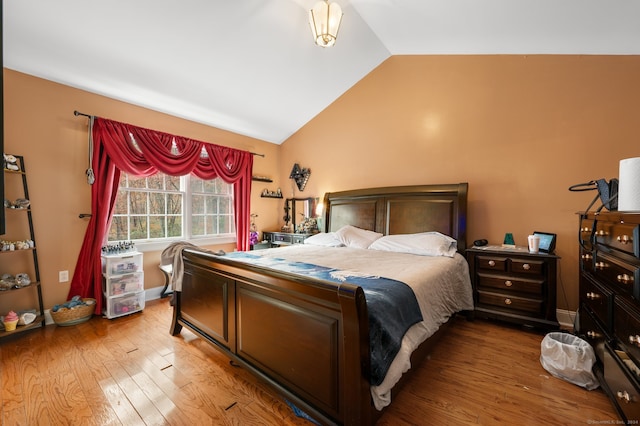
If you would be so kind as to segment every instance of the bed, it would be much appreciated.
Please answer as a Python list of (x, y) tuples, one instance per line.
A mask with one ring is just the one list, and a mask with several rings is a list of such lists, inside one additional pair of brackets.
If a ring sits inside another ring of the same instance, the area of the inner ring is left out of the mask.
[[(374, 424), (410, 374), (412, 369), (427, 356), (448, 325), (448, 319), (457, 312), (473, 309), (467, 262), (461, 254), (466, 248), (466, 216), (468, 183), (374, 188), (328, 193), (324, 197), (324, 236), (332, 236), (346, 229), (366, 230), (387, 236), (403, 236), (430, 232), (445, 235), (453, 241), (458, 252), (449, 257), (434, 256), (435, 262), (449, 266), (452, 261), (460, 289), (455, 296), (446, 296), (446, 308), (425, 309), (424, 296), (416, 297), (421, 317), (407, 320), (407, 332), (401, 340), (397, 352), (383, 353), (388, 362), (383, 373), (379, 373), (379, 352), (372, 336), (378, 334), (379, 321), (369, 314), (377, 309), (372, 300), (368, 279), (384, 279), (383, 257), (375, 261), (377, 269), (363, 275), (357, 267), (366, 255), (397, 257), (387, 263), (400, 271), (409, 270), (412, 265), (426, 263), (427, 256), (371, 250), (361, 247), (322, 247), (311, 244), (300, 246), (221, 255), (190, 247), (182, 248), (179, 268), (182, 272), (173, 297), (174, 313), (170, 333), (177, 335), (186, 327), (221, 350), (233, 361), (267, 382), (279, 392), (293, 405), (320, 423), (353, 425)], [(413, 276), (405, 273), (406, 283), (398, 281), (400, 287), (407, 284), (417, 295)], [(332, 257), (348, 259), (347, 264), (334, 267)], [(402, 302), (401, 313), (410, 311), (411, 304)]]

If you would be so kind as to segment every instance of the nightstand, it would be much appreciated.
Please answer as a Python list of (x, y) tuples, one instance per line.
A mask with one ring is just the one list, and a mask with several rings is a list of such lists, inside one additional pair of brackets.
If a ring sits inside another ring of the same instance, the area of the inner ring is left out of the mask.
[(504, 248), (500, 246), (472, 247), (466, 251), (474, 293), (474, 317), (502, 320), (528, 326), (550, 329), (558, 329), (559, 325), (556, 316), (556, 288), (558, 256), (544, 253), (531, 254), (526, 247)]

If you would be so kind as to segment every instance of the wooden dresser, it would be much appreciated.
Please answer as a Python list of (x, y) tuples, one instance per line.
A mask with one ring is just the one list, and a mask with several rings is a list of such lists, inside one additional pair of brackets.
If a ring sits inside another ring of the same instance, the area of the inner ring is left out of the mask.
[(598, 361), (595, 371), (602, 388), (609, 396), (625, 424), (637, 424), (640, 417), (640, 234), (640, 213), (605, 212), (597, 215), (592, 213), (580, 214), (579, 234), (580, 238), (580, 300), (578, 334), (593, 345)]
[(525, 248), (503, 248), (499, 246), (473, 247), (467, 250), (467, 259), (469, 264), (474, 296), (474, 317), (497, 319), (519, 324), (546, 329), (555, 329), (559, 327), (556, 317), (556, 296), (557, 256), (543, 253), (532, 254)]

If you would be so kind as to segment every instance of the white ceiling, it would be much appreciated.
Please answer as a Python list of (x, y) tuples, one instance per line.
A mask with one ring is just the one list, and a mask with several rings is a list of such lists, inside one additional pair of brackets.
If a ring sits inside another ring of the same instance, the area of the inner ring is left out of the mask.
[(391, 55), (444, 54), (640, 54), (640, 0), (336, 0), (343, 8), (344, 15), (336, 46), (324, 49), (313, 44), (306, 14), (316, 0), (4, 0), (4, 67), (173, 115), (274, 143), (280, 144), (382, 62)]

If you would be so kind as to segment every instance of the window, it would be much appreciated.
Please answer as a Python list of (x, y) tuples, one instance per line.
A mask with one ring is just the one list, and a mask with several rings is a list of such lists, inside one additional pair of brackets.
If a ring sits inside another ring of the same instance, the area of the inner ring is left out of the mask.
[(137, 246), (144, 243), (163, 242), (170, 240), (198, 240), (204, 243), (235, 241), (233, 206), (233, 186), (219, 179), (204, 180), (192, 175), (176, 177), (159, 173), (149, 177), (135, 177), (122, 173), (120, 179), (111, 227), (108, 236), (108, 241), (135, 241)]

